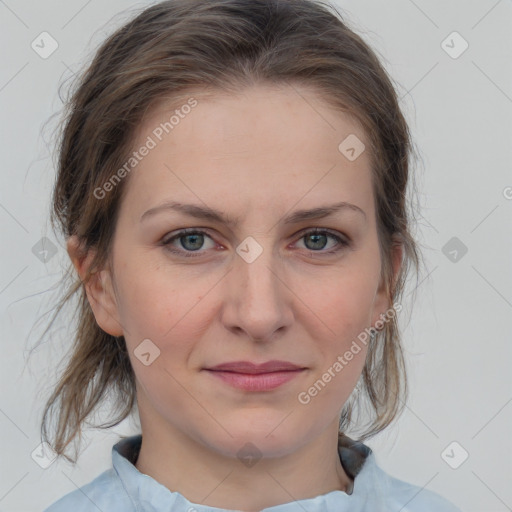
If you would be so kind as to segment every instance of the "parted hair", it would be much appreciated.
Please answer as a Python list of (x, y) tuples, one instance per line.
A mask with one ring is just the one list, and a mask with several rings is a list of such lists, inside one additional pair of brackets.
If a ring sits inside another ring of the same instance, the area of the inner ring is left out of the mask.
[[(56, 306), (50, 326), (66, 304), (76, 298), (76, 325), (65, 365), (45, 405), (41, 425), (41, 434), (58, 455), (76, 463), (67, 453), (69, 444), (81, 437), (84, 423), (108, 396), (111, 400), (110, 421), (97, 428), (111, 428), (134, 413), (136, 406), (135, 376), (123, 336), (115, 337), (102, 330), (96, 321), (84, 288), (93, 273), (109, 262), (116, 221), (127, 180), (122, 180), (101, 199), (94, 193), (126, 162), (145, 112), (163, 100), (177, 100), (193, 91), (236, 92), (253, 85), (303, 85), (315, 91), (332, 109), (353, 115), (361, 123), (368, 141), (382, 273), (391, 304), (401, 303), (408, 274), (413, 266), (418, 273), (421, 254), (410, 229), (413, 215), (408, 192), (413, 175), (410, 171), (414, 148), (408, 125), (399, 103), (397, 88), (377, 53), (352, 29), (333, 5), (315, 0), (169, 0), (144, 8), (105, 40), (69, 89), (58, 132), (55, 182), (53, 189), (50, 217), (53, 228), (66, 238), (77, 235), (84, 255), (93, 247), (95, 254), (82, 282), (71, 264), (61, 283), (66, 287)], [(343, 408), (340, 419), (340, 432), (359, 428), (361, 441), (383, 430), (402, 412), (408, 393), (406, 368), (397, 317), (392, 316), (369, 342), (366, 361), (357, 386)], [(403, 245), (402, 265), (397, 278), (393, 279), (392, 246)], [(364, 409), (367, 422), (361, 424)]]

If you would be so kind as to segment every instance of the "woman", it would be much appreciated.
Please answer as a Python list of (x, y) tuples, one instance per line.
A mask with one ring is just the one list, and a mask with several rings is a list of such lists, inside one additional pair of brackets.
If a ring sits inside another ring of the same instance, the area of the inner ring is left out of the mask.
[[(49, 507), (47, 512), (99, 510), (193, 511), (228, 510), (283, 512), (295, 510), (452, 512), (458, 509), (439, 495), (393, 478), (378, 467), (373, 452), (361, 441), (385, 429), (401, 411), (407, 388), (396, 315), (409, 265), (418, 266), (419, 254), (410, 230), (406, 201), (411, 141), (392, 83), (374, 53), (329, 7), (315, 1), (227, 0), (173, 0), (151, 6), (111, 36), (98, 51), (72, 97), (63, 130), (52, 217), (66, 237), (69, 255), (78, 276), (63, 303), (78, 290), (82, 291), (75, 350), (46, 408), (41, 429), (56, 453), (63, 456), (88, 416), (110, 391), (119, 410), (110, 427), (137, 410), (142, 434), (123, 439), (112, 448), (113, 468)], [(54, 437), (47, 436), (52, 411), (59, 410)], [(363, 429), (357, 440), (347, 435), (348, 428)]]

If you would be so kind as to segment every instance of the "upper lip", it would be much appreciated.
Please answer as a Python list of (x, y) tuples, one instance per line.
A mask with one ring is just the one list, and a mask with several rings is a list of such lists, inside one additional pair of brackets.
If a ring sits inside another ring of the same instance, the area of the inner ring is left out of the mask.
[(227, 371), (236, 373), (255, 374), (269, 373), (283, 371), (289, 371), (303, 369), (304, 367), (285, 361), (273, 360), (261, 364), (257, 364), (246, 361), (236, 361), (223, 363), (213, 367), (206, 368), (207, 370), (218, 371)]

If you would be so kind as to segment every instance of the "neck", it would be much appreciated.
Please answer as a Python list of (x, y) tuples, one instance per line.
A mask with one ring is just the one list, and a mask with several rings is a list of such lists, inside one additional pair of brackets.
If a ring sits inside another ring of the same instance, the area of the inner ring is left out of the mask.
[(174, 430), (168, 424), (164, 426), (150, 420), (148, 429), (141, 418), (143, 439), (136, 466), (139, 471), (150, 476), (173, 492), (178, 492), (193, 503), (225, 509), (251, 512), (293, 501), (311, 498), (337, 490), (351, 493), (353, 482), (342, 467), (337, 450), (338, 437), (337, 420), (323, 432), (315, 437), (308, 443), (292, 453), (279, 457), (267, 458), (263, 457), (254, 464), (244, 465), (238, 458), (226, 457), (202, 443), (196, 441), (179, 430)]

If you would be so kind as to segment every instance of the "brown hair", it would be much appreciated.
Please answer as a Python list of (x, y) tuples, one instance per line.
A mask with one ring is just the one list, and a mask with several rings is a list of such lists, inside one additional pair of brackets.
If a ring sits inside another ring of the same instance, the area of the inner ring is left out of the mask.
[[(353, 114), (362, 125), (369, 140), (382, 270), (391, 302), (396, 305), (401, 296), (410, 264), (418, 268), (420, 254), (410, 231), (410, 215), (406, 192), (409, 175), (409, 163), (413, 148), (408, 127), (400, 108), (392, 81), (375, 54), (364, 41), (349, 28), (338, 11), (328, 4), (313, 0), (170, 0), (151, 6), (120, 28), (101, 45), (92, 62), (79, 78), (68, 102), (59, 135), (58, 170), (52, 200), (51, 222), (67, 237), (77, 235), (85, 252), (92, 247), (97, 251), (82, 283), (71, 266), (67, 275), (72, 281), (59, 303), (50, 325), (66, 303), (78, 292), (76, 333), (69, 361), (45, 406), (40, 432), (57, 453), (74, 462), (65, 452), (68, 445), (81, 434), (82, 425), (111, 392), (116, 413), (114, 420), (98, 428), (114, 427), (136, 409), (135, 377), (128, 355), (124, 338), (109, 335), (97, 325), (83, 286), (93, 272), (110, 260), (112, 238), (126, 180), (121, 181), (100, 200), (94, 193), (125, 163), (143, 116), (162, 99), (176, 100), (194, 91), (236, 91), (253, 84), (296, 84), (310, 87), (335, 109)], [(402, 410), (407, 394), (406, 371), (396, 317), (392, 317), (370, 343), (360, 383), (343, 408), (339, 431), (351, 426), (363, 399), (369, 400), (372, 417), (360, 439), (370, 437), (388, 426)], [(402, 268), (395, 282), (392, 278), (391, 247), (398, 242), (404, 245)], [(56, 409), (58, 414), (52, 439), (47, 432)]]

